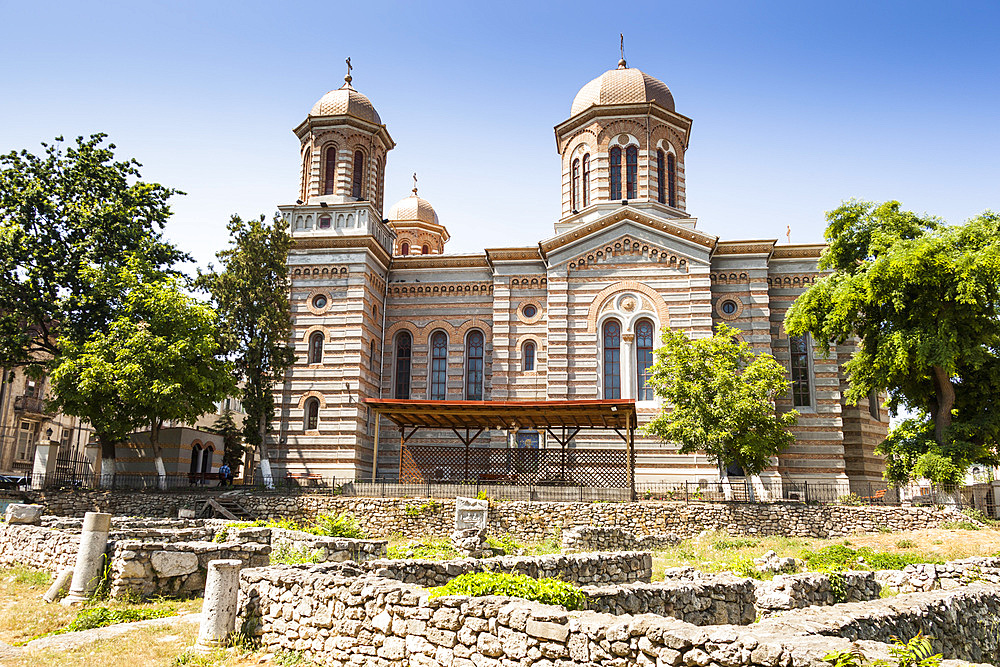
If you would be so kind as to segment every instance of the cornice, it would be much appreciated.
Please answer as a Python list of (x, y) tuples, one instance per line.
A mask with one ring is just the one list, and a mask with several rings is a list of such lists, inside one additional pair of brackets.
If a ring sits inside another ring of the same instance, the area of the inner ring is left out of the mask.
[(540, 242), (539, 247), (544, 257), (553, 251), (575, 242), (620, 222), (628, 220), (647, 226), (707, 248), (712, 251), (718, 242), (718, 238), (662, 220), (650, 217), (630, 207), (623, 207), (621, 210), (591, 223), (575, 228), (547, 241)]
[(405, 269), (446, 268), (490, 268), (486, 255), (418, 255), (393, 258), (393, 268), (395, 270)]
[(325, 236), (318, 236), (299, 238), (293, 238), (293, 249), (366, 249), (373, 253), (384, 267), (388, 269), (391, 257), (373, 237), (367, 236), (339, 236), (335, 237)]
[(712, 256), (729, 255), (760, 254), (770, 254), (778, 240), (775, 239), (759, 239), (755, 240), (737, 240), (719, 241)]
[(485, 250), (487, 256), (491, 262), (504, 261), (542, 261), (543, 258), (538, 247), (535, 246), (531, 247), (505, 248), (494, 248)]
[(811, 258), (819, 258), (828, 245), (820, 242), (816, 244), (775, 245), (771, 258), (776, 259)]
[(395, 143), (389, 134), (385, 124), (376, 124), (349, 114), (341, 114), (331, 117), (319, 117), (309, 116), (292, 130), (293, 132), (302, 142), (309, 132), (318, 129), (334, 128), (346, 126), (372, 133), (379, 136), (385, 144), (387, 152), (395, 147)]

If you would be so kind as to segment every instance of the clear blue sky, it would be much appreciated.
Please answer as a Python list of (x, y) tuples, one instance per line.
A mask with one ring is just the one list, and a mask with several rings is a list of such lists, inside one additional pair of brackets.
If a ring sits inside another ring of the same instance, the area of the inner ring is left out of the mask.
[(679, 111), (695, 120), (687, 160), (688, 208), (703, 230), (727, 238), (783, 238), (789, 224), (793, 242), (821, 241), (825, 212), (847, 198), (900, 199), (906, 207), (958, 222), (1000, 202), (1000, 2), (577, 2), (433, 3), (411, 2), (60, 2), (0, 0), (0, 152), (29, 147), (56, 136), (108, 132), (121, 152), (142, 161), (144, 177), (184, 190), (166, 234), (204, 264), (225, 244), (227, 216), (268, 214), (297, 197), (298, 144), (290, 129), (302, 121), (317, 98), (342, 84), (345, 56), (353, 58), (355, 87), (370, 97), (397, 143), (388, 160), (386, 207), (409, 193), (411, 172), (420, 172), (420, 194), (430, 200), (453, 235), (447, 252), (477, 251), (489, 246), (530, 245), (550, 235), (559, 210), (559, 164), (552, 127), (565, 119), (578, 88), (618, 63), (618, 33), (624, 31), (629, 64), (663, 80), (671, 88)]

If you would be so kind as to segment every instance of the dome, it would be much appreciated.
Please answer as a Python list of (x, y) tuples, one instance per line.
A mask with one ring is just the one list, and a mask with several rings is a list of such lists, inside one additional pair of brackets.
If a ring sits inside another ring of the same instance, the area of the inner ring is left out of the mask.
[(348, 79), (342, 87), (327, 93), (315, 103), (310, 112), (309, 116), (324, 116), (349, 115), (378, 125), (382, 124), (379, 116), (371, 102), (367, 97), (354, 89)]
[(675, 110), (674, 100), (668, 87), (661, 81), (635, 68), (628, 68), (624, 60), (621, 60), (617, 69), (610, 70), (583, 86), (574, 99), (571, 109), (571, 115), (575, 115), (594, 105), (608, 105), (655, 102), (671, 111)]
[(386, 216), (390, 223), (399, 222), (409, 222), (416, 221), (440, 225), (437, 214), (430, 203), (416, 194), (416, 188), (414, 194), (401, 200), (391, 207)]

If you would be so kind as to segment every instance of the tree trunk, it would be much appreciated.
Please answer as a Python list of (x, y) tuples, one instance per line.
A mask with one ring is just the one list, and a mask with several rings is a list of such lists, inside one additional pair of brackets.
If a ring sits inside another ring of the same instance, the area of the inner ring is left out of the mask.
[(269, 489), (273, 489), (274, 485), (272, 473), (266, 445), (266, 426), (267, 422), (265, 416), (262, 415), (259, 422), (259, 435), (260, 439), (259, 448), (259, 455), (261, 471), (265, 487)]
[(98, 433), (98, 438), (101, 445), (101, 458), (99, 486), (103, 488), (110, 488), (113, 486), (115, 473), (116, 443), (110, 440), (106, 437)]
[(154, 419), (151, 424), (150, 439), (152, 447), (155, 465), (158, 477), (158, 488), (166, 491), (167, 483), (165, 467), (162, 455), (162, 450), (159, 443), (159, 435), (162, 424), (162, 420)]
[(951, 411), (955, 401), (955, 392), (949, 375), (942, 366), (933, 366), (933, 377), (936, 399), (936, 410), (933, 416), (935, 427), (935, 440), (939, 446), (945, 445), (945, 436), (947, 429), (951, 427), (952, 417)]
[(727, 467), (721, 458), (719, 460), (720, 482), (725, 501), (733, 501), (733, 491), (729, 479)]

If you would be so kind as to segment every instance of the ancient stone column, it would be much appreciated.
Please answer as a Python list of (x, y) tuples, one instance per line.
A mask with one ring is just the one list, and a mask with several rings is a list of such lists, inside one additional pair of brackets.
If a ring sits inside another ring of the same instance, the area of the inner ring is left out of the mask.
[(103, 568), (106, 547), (111, 524), (111, 514), (94, 512), (89, 512), (85, 514), (78, 553), (69, 594), (60, 603), (67, 606), (80, 604), (87, 600), (98, 585)]
[(65, 568), (59, 572), (55, 580), (48, 590), (43, 596), (44, 601), (50, 603), (55, 601), (59, 595), (70, 583), (73, 573), (73, 568)]
[(226, 645), (235, 628), (239, 588), (239, 577), (242, 561), (234, 559), (209, 561), (199, 636), (194, 650), (206, 652)]

